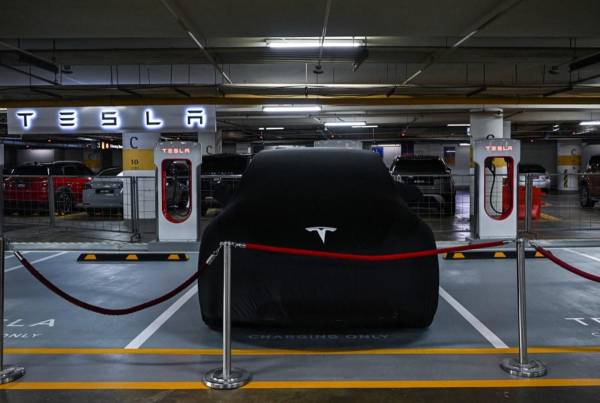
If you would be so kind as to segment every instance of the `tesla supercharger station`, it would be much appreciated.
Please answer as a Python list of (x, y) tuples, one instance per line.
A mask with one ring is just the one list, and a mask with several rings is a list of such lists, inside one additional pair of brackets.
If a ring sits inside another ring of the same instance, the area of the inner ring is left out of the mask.
[(199, 240), (199, 225), (198, 214), (200, 206), (199, 184), (200, 178), (201, 144), (193, 142), (162, 142), (155, 145), (154, 160), (157, 172), (158, 204), (158, 241), (163, 242), (194, 242)]
[(489, 239), (516, 238), (518, 219), (518, 166), (520, 159), (520, 141), (511, 139), (487, 139), (473, 141), (473, 159), (475, 166), (475, 196), (476, 200), (475, 209), (475, 216), (476, 220), (475, 231), (476, 237), (480, 239)]

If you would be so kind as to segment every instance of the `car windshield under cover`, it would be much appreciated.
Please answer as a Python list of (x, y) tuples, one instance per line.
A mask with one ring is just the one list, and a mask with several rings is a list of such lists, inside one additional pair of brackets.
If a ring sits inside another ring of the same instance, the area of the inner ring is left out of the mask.
[(414, 158), (397, 158), (393, 164), (393, 174), (408, 173), (446, 173), (447, 171), (445, 165), (440, 159), (436, 158), (412, 159)]

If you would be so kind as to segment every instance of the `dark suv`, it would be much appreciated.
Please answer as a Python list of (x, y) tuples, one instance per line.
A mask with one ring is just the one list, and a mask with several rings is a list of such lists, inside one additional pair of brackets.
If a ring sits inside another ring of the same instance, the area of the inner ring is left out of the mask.
[(434, 156), (399, 156), (394, 159), (390, 168), (390, 172), (396, 181), (416, 186), (422, 194), (419, 201), (409, 203), (412, 208), (416, 206), (419, 212), (433, 208), (436, 208), (445, 215), (450, 216), (455, 215), (455, 202), (456, 192), (454, 183), (450, 174), (450, 170), (441, 158)]
[(205, 216), (209, 208), (220, 209), (224, 207), (235, 190), (236, 190), (242, 175), (245, 171), (251, 160), (251, 155), (242, 155), (230, 153), (224, 153), (204, 156), (202, 160), (201, 171), (201, 214)]
[(582, 177), (579, 186), (580, 203), (583, 208), (592, 208), (600, 198), (600, 155), (594, 155), (590, 157), (585, 174)]

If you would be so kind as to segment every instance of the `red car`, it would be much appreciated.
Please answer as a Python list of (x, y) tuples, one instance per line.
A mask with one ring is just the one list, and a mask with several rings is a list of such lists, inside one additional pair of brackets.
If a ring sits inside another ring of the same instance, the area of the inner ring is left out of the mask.
[(62, 214), (71, 213), (77, 205), (81, 204), (84, 186), (92, 180), (93, 172), (82, 163), (78, 161), (56, 161), (51, 163), (30, 163), (22, 165), (12, 170), (11, 174), (4, 179), (4, 208), (7, 213), (16, 212), (24, 213), (43, 212), (48, 212), (48, 179), (51, 175), (54, 189), (55, 211)]

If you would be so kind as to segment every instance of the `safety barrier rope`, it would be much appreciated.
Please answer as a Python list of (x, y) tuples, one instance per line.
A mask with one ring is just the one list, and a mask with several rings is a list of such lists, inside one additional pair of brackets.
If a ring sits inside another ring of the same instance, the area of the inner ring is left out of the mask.
[[(221, 247), (220, 245), (199, 268), (197, 272), (171, 291), (153, 299), (137, 305), (125, 308), (107, 308), (91, 304), (74, 297), (58, 287), (37, 270), (20, 252), (14, 251), (15, 256), (27, 271), (47, 288), (65, 300), (79, 307), (96, 313), (115, 316), (131, 314), (157, 305), (170, 299), (185, 289), (198, 279), (201, 272), (209, 266), (219, 254)], [(233, 243), (232, 246), (253, 250), (277, 253), (309, 256), (349, 260), (354, 260), (376, 262), (406, 259), (428, 256), (444, 253), (486, 248), (503, 245), (509, 242), (503, 240), (436, 249), (381, 255), (363, 255), (280, 247), (250, 243)]]
[(209, 266), (216, 257), (220, 249), (220, 247), (199, 267), (198, 271), (183, 282), (174, 289), (156, 298), (137, 305), (125, 308), (107, 308), (91, 304), (72, 296), (58, 287), (38, 271), (33, 266), (20, 252), (16, 251), (14, 253), (16, 257), (26, 270), (39, 281), (48, 289), (67, 301), (77, 306), (86, 310), (105, 315), (117, 316), (130, 314), (155, 306), (172, 298), (181, 292), (197, 280), (201, 272)]
[(233, 244), (233, 246), (244, 248), (248, 250), (262, 251), (275, 253), (328, 258), (337, 259), (363, 261), (375, 262), (401, 260), (428, 256), (446, 253), (480, 249), (504, 245), (512, 241), (501, 240), (450, 247), (444, 248), (398, 253), (394, 254), (374, 255), (364, 255), (343, 253), (312, 250), (273, 246), (260, 244), (250, 243)]
[(554, 254), (541, 246), (533, 245), (538, 252), (548, 259), (564, 269), (581, 277), (595, 282), (600, 282), (600, 276), (581, 270), (573, 266), (554, 255)]

